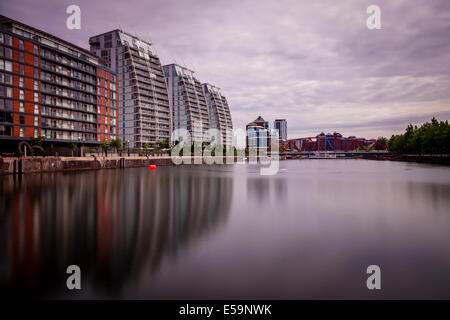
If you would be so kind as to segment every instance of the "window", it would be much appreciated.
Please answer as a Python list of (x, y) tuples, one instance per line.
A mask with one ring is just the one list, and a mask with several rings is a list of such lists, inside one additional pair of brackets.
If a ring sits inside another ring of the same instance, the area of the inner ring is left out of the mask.
[(20, 119), (19, 117), (20, 121), (20, 124), (25, 124), (24, 117), (24, 115), (20, 115)]
[(12, 72), (12, 62), (9, 61), (5, 61), (4, 68), (6, 71)]
[(35, 102), (39, 102), (39, 94), (35, 92), (34, 95), (34, 100)]
[(38, 91), (39, 89), (39, 82), (35, 80), (34, 81), (34, 90)]
[(35, 104), (34, 107), (34, 112), (35, 114), (39, 114), (39, 105)]
[(24, 78), (23, 77), (19, 77), (19, 87), (23, 87), (24, 85)]
[(38, 129), (34, 129), (34, 136), (36, 139), (39, 135), (38, 132), (40, 131)]
[(13, 89), (9, 87), (7, 87), (6, 90), (6, 97), (8, 97), (12, 98), (13, 96)]
[(23, 102), (19, 102), (19, 112), (25, 112), (24, 107), (24, 103)]
[(19, 48), (20, 50), (24, 50), (24, 44), (23, 40), (19, 39)]
[(13, 59), (12, 58), (12, 49), (10, 48), (5, 48), (4, 52), (4, 56), (7, 58)]
[(2, 82), (6, 84), (11, 84), (12, 86), (12, 75), (8, 74), (2, 74), (2, 76), (0, 76), (0, 82)]
[(3, 42), (7, 45), (12, 46), (12, 37), (10, 35), (6, 34), (5, 37), (5, 42)]
[(24, 65), (20, 64), (19, 65), (19, 74), (24, 75)]
[(24, 128), (21, 127), (19, 130), (19, 133), (20, 137), (24, 137)]
[(39, 126), (39, 117), (34, 117), (34, 126)]
[(39, 52), (38, 47), (35, 43), (33, 46), (33, 52), (34, 54), (38, 54)]
[(19, 99), (24, 100), (24, 90), (20, 89), (19, 92)]
[(4, 37), (3, 33), (0, 33), (0, 43), (3, 43), (4, 41)]
[(24, 52), (20, 51), (19, 54), (19, 61), (22, 63), (24, 63)]

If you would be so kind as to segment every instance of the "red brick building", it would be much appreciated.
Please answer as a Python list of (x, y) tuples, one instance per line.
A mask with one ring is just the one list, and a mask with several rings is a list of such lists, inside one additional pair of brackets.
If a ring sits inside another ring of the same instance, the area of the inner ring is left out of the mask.
[(42, 31), (0, 15), (0, 148), (7, 148), (31, 137), (43, 136), (45, 144), (66, 145), (69, 141), (84, 145), (98, 145), (104, 140), (109, 141), (118, 137), (118, 81), (116, 73), (103, 66), (101, 58), (84, 49)]

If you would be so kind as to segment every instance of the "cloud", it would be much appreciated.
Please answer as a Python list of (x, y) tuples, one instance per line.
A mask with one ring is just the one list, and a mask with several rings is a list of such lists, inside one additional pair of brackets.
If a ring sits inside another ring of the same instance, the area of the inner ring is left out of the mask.
[(375, 2), (363, 0), (330, 1), (268, 0), (227, 1), (187, 0), (129, 1), (112, 3), (108, 1), (77, 1), (82, 10), (82, 31), (70, 31), (65, 28), (65, 8), (74, 1), (39, 1), (18, 0), (0, 4), (0, 10), (4, 14), (86, 47), (88, 37), (120, 26), (153, 43), (163, 63), (178, 62), (194, 69), (201, 80), (219, 85), (229, 101), (235, 127), (242, 128), (259, 115), (271, 121), (278, 117), (288, 119), (288, 136), (314, 135), (321, 131), (342, 131), (347, 135), (374, 137), (403, 131), (409, 122), (425, 121), (435, 115), (444, 120), (449, 118), (450, 108), (450, 11), (447, 0), (375, 1), (381, 9), (382, 30), (370, 30), (366, 28), (366, 8)]

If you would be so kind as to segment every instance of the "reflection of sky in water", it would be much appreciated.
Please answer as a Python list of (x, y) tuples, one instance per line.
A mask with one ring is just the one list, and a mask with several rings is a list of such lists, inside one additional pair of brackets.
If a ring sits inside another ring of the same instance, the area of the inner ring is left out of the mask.
[[(154, 173), (146, 168), (32, 175), (25, 175), (20, 179), (10, 176), (0, 177), (0, 287), (10, 294), (70, 298), (74, 297), (151, 298), (293, 298), (450, 297), (450, 211), (450, 168), (407, 163), (352, 160), (301, 160), (280, 162), (280, 173), (274, 176), (260, 176), (258, 166), (159, 167)], [(70, 264), (79, 264), (83, 273), (83, 290), (76, 293), (65, 290), (65, 267)], [(382, 292), (369, 292), (365, 286), (365, 268), (371, 264), (379, 264), (382, 270)]]

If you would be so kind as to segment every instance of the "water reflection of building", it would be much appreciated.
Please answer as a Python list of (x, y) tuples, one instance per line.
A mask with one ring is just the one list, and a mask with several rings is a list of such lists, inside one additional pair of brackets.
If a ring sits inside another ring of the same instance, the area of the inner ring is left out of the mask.
[(285, 200), (288, 192), (287, 187), (287, 183), (285, 178), (275, 178), (267, 179), (267, 177), (261, 176), (256, 177), (251, 177), (247, 179), (247, 194), (250, 199), (256, 199), (258, 203), (263, 204), (267, 202), (276, 201), (281, 201)]
[(122, 289), (129, 281), (138, 280), (143, 268), (155, 272), (165, 254), (174, 254), (186, 245), (195, 241), (224, 222), (228, 214), (232, 190), (231, 178), (218, 175), (206, 175), (199, 171), (173, 167), (160, 169), (156, 172), (140, 169), (96, 171), (81, 173), (56, 173), (23, 176), (21, 182), (12, 176), (3, 177), (0, 181), (0, 207), (2, 214), (0, 221), (0, 288), (9, 294), (32, 297), (53, 296), (59, 297), (68, 292), (65, 287), (66, 274), (64, 269), (71, 264), (76, 264), (81, 267), (86, 286), (99, 297), (120, 295)]

